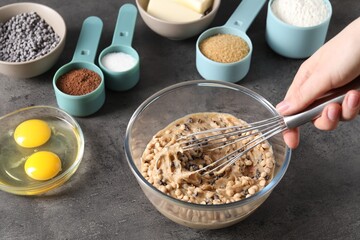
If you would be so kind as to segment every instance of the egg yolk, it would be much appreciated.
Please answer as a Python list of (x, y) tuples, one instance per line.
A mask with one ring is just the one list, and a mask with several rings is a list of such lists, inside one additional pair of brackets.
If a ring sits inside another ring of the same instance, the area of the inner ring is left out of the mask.
[(34, 153), (26, 160), (24, 168), (27, 175), (32, 178), (36, 180), (47, 180), (52, 178), (56, 176), (61, 170), (61, 161), (60, 159), (55, 153), (47, 151), (40, 151), (35, 153)]
[(51, 135), (51, 130), (47, 123), (44, 121), (37, 119), (31, 119), (23, 122), (16, 127), (14, 134), (14, 138), (17, 144), (25, 148), (32, 148), (40, 146), (46, 143), (49, 139)]

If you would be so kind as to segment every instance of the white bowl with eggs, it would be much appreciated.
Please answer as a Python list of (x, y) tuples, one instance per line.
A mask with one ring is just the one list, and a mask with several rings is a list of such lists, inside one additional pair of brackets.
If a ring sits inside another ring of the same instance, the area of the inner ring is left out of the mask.
[(76, 171), (83, 158), (84, 148), (84, 137), (81, 129), (76, 120), (64, 111), (55, 107), (47, 106), (34, 106), (21, 109), (0, 117), (0, 190), (10, 193), (20, 195), (39, 195), (63, 185)]
[[(159, 18), (159, 15), (155, 16), (155, 14), (149, 13), (148, 9), (150, 0), (136, 0), (136, 4), (138, 8), (141, 17), (148, 27), (158, 34), (169, 39), (174, 40), (182, 40), (193, 37), (199, 34), (209, 26), (214, 19), (217, 13), (220, 6), (221, 0), (213, 0), (211, 7), (207, 11), (202, 17), (198, 18), (195, 17), (190, 20), (185, 17), (176, 17), (181, 19), (180, 21), (170, 20)], [(170, 12), (174, 15), (178, 11), (174, 10)], [(167, 10), (163, 8), (158, 8), (163, 11)]]

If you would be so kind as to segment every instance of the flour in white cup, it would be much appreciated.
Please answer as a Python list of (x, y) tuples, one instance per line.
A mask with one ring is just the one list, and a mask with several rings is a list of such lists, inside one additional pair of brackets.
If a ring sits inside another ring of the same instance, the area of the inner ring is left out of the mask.
[(274, 0), (271, 6), (272, 12), (282, 21), (291, 25), (302, 27), (309, 27), (318, 25), (325, 21), (329, 14), (327, 6), (324, 0)]

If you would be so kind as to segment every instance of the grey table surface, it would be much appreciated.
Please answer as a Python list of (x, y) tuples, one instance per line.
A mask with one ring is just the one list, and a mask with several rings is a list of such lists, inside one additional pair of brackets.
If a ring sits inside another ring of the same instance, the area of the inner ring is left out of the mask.
[[(131, 90), (124, 92), (115, 92), (107, 90), (105, 103), (99, 112), (88, 117), (77, 119), (83, 130), (86, 140), (84, 159), (75, 175), (62, 187), (39, 197), (23, 197), (0, 192), (0, 239), (207, 239), (360, 239), (360, 118), (348, 123), (341, 123), (337, 131), (321, 132), (309, 124), (303, 125), (300, 148), (294, 150), (288, 172), (264, 204), (244, 221), (225, 229), (215, 230), (195, 230), (173, 223), (158, 212), (146, 198), (128, 167), (123, 148), (125, 130), (132, 113), (149, 96), (163, 88), (176, 83), (201, 78), (195, 67), (195, 47), (196, 37), (182, 41), (168, 40), (152, 32), (138, 15), (133, 43), (141, 58), (141, 77), (139, 83)], [(125, 3), (136, 1), (121, 1), (38, 0), (33, 2), (43, 3), (57, 10), (65, 19), (68, 29), (67, 43), (64, 51), (56, 65), (43, 75), (29, 79), (15, 79), (0, 74), (0, 116), (23, 107), (35, 105), (48, 105), (57, 106), (52, 84), (52, 77), (58, 68), (71, 60), (83, 20), (92, 14), (99, 17), (105, 22), (99, 51), (110, 45), (118, 9)], [(262, 95), (275, 105), (281, 100), (303, 60), (287, 59), (276, 54), (266, 45), (265, 34), (266, 6), (264, 7), (247, 32), (252, 40), (254, 47), (251, 69), (247, 76), (238, 83), (251, 89)], [(328, 33), (328, 39), (334, 36), (352, 20), (360, 15), (360, 2), (356, 0), (332, 0), (333, 14)], [(241, 1), (224, 0), (212, 26), (223, 25)], [(12, 0), (1, 0), (0, 6), (16, 2)]]

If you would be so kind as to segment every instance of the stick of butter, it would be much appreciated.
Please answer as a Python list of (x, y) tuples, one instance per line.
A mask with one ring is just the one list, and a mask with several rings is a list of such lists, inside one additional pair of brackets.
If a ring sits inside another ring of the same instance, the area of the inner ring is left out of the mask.
[(179, 3), (199, 13), (203, 14), (209, 9), (210, 9), (213, 4), (213, 0), (172, 0)]
[(147, 8), (147, 12), (151, 15), (162, 20), (174, 22), (181, 23), (193, 21), (201, 18), (203, 15), (197, 12), (192, 10), (187, 7), (172, 0), (150, 0)]

